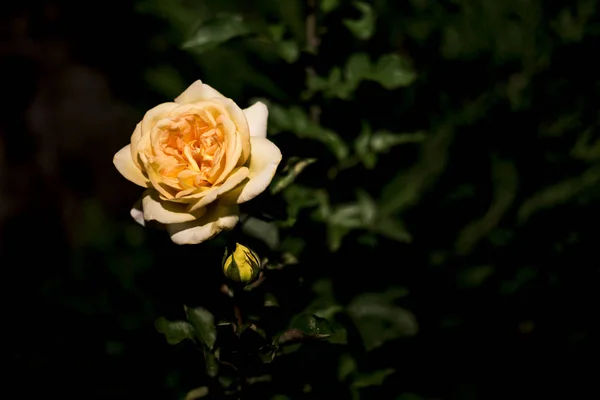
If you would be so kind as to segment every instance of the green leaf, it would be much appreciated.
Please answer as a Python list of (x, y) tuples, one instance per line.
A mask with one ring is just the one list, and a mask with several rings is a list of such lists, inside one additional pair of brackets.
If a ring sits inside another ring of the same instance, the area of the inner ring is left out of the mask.
[(375, 201), (365, 190), (359, 189), (357, 192), (358, 205), (360, 209), (361, 213), (361, 218), (364, 226), (368, 227), (372, 227), (375, 222), (377, 215), (377, 205)]
[(593, 143), (589, 143), (591, 140), (591, 129), (583, 133), (578, 139), (575, 145), (571, 151), (571, 155), (575, 158), (589, 162), (600, 160), (600, 139), (595, 140)]
[(550, 186), (542, 190), (524, 201), (518, 211), (518, 218), (521, 223), (525, 222), (531, 215), (542, 210), (548, 209), (555, 206), (560, 205), (572, 200), (587, 189), (595, 187), (600, 181), (600, 166), (595, 166), (588, 169), (580, 176), (565, 180)]
[(210, 377), (214, 377), (218, 375), (219, 371), (219, 353), (218, 349), (217, 352), (209, 351), (205, 350), (205, 357), (206, 369), (207, 373)]
[(371, 63), (369, 57), (366, 53), (354, 53), (349, 59), (346, 64), (345, 73), (346, 79), (354, 88), (363, 80), (369, 78), (371, 71)]
[(351, 229), (364, 227), (364, 222), (362, 216), (362, 209), (359, 204), (351, 203), (352, 204), (347, 204), (336, 206), (334, 210), (329, 217), (328, 220), (329, 223), (340, 227)]
[(360, 40), (367, 40), (374, 35), (376, 18), (375, 13), (371, 6), (367, 2), (354, 2), (354, 6), (359, 9), (362, 15), (358, 20), (353, 20), (347, 19), (343, 20), (344, 25)]
[(387, 368), (389, 369), (378, 370), (371, 373), (362, 373), (358, 375), (352, 385), (355, 388), (362, 388), (372, 386), (378, 386), (382, 385), (384, 381), (387, 377), (395, 372), (395, 369)]
[(355, 359), (348, 353), (343, 353), (340, 358), (338, 368), (338, 380), (343, 382), (352, 375), (356, 373), (357, 367)]
[(372, 229), (377, 233), (390, 239), (398, 241), (404, 243), (408, 243), (412, 242), (412, 236), (407, 230), (401, 220), (397, 218), (391, 217), (382, 217), (374, 224)]
[(347, 307), (347, 312), (352, 319), (363, 340), (366, 350), (369, 351), (381, 346), (386, 342), (406, 336), (411, 336), (416, 334), (418, 330), (418, 326), (415, 316), (409, 311), (394, 304), (394, 298), (397, 294), (391, 295), (388, 293), (365, 293), (356, 297)]
[(288, 40), (286, 41), (282, 41), (277, 44), (277, 51), (281, 58), (290, 64), (295, 62), (298, 60), (300, 53), (299, 47), (295, 41)]
[(371, 149), (377, 153), (381, 153), (389, 151), (391, 147), (403, 144), (412, 143), (419, 143), (425, 141), (426, 135), (424, 132), (406, 133), (397, 134), (386, 131), (377, 131), (371, 136), (370, 145)]
[(340, 136), (334, 132), (310, 120), (307, 114), (299, 107), (293, 107), (286, 109), (275, 104), (269, 104), (271, 126), (269, 131), (273, 134), (283, 131), (290, 131), (300, 138), (305, 138), (318, 141), (322, 143), (335, 155), (338, 160), (343, 160), (348, 156), (349, 150), (346, 144)]
[(196, 30), (190, 39), (183, 43), (182, 48), (194, 51), (197, 54), (204, 52), (236, 37), (247, 35), (252, 32), (251, 27), (246, 23), (241, 15), (233, 14), (220, 14), (200, 25)]
[(213, 315), (207, 310), (201, 307), (189, 308), (186, 305), (185, 310), (188, 320), (194, 329), (195, 334), (198, 340), (209, 349), (213, 350), (216, 340), (216, 329)]
[(209, 389), (207, 386), (203, 386), (194, 389), (188, 392), (185, 398), (185, 400), (196, 400), (205, 397), (209, 394)]
[(302, 171), (308, 166), (312, 164), (318, 160), (314, 158), (305, 158), (305, 159), (294, 157), (289, 160), (287, 164), (284, 168), (282, 172), (287, 173), (284, 176), (277, 178), (271, 186), (271, 193), (275, 194), (279, 192), (291, 184)]
[(184, 321), (169, 321), (163, 317), (159, 317), (155, 322), (155, 327), (158, 332), (164, 334), (168, 343), (172, 345), (177, 344), (183, 340), (187, 339), (194, 340), (194, 330), (192, 326), (188, 323)]
[(329, 321), (315, 315), (303, 314), (296, 317), (292, 323), (291, 328), (299, 330), (305, 334), (317, 337), (328, 337), (334, 333), (332, 325)]
[(338, 8), (340, 3), (340, 0), (321, 0), (319, 4), (321, 10), (323, 14), (326, 14), (331, 12)]
[(372, 73), (371, 79), (380, 83), (385, 89), (392, 90), (401, 87), (406, 87), (413, 83), (416, 79), (416, 75), (412, 68), (404, 58), (397, 54), (390, 54), (380, 57)]
[(273, 222), (269, 222), (250, 216), (246, 216), (243, 220), (241, 227), (243, 233), (264, 243), (272, 250), (279, 246), (280, 239), (278, 226)]

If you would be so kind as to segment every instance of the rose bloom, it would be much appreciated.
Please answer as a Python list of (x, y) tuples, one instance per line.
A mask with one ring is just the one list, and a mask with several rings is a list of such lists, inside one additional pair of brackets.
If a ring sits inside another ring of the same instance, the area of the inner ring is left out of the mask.
[(196, 81), (173, 102), (163, 103), (148, 111), (137, 125), (131, 137), (131, 143), (115, 154), (113, 162), (119, 172), (130, 181), (146, 189), (141, 199), (131, 211), (131, 215), (139, 223), (145, 226), (145, 221), (154, 221), (164, 225), (176, 244), (196, 244), (209, 239), (221, 231), (231, 229), (238, 223), (239, 205), (257, 196), (268, 187), (282, 158), (280, 149), (266, 138), (268, 111), (265, 105), (259, 101), (243, 111), (237, 104), (201, 81)]

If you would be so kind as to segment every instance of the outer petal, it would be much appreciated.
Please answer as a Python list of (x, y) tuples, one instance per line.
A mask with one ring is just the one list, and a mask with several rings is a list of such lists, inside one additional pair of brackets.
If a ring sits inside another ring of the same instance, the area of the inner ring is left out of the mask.
[(167, 102), (158, 105), (146, 112), (140, 124), (141, 126), (141, 130), (139, 138), (141, 139), (145, 138), (149, 136), (151, 132), (153, 127), (157, 124), (157, 122), (169, 115), (171, 111), (172, 111), (179, 106), (177, 103)]
[(188, 212), (188, 207), (184, 204), (160, 200), (157, 190), (146, 190), (142, 199), (143, 219), (147, 221), (154, 220), (160, 223), (167, 224), (179, 223), (192, 221), (199, 218), (205, 213), (206, 209), (202, 208), (198, 209), (193, 212)]
[(134, 162), (132, 158), (131, 149), (130, 150), (131, 145), (127, 145), (120, 150), (116, 153), (113, 159), (113, 163), (117, 169), (125, 178), (134, 183), (142, 187), (148, 187), (149, 180), (146, 178), (142, 172)]
[(250, 154), (250, 131), (247, 119), (244, 112), (232, 99), (223, 99), (219, 100), (215, 99), (224, 107), (227, 113), (237, 128), (237, 131), (242, 148), (241, 152), (241, 156), (236, 166), (240, 166), (245, 164)]
[(138, 144), (142, 136), (141, 123), (138, 123), (135, 128), (130, 141), (131, 145), (130, 147), (132, 160), (141, 170), (142, 166), (139, 161), (138, 150)]
[(134, 205), (130, 212), (131, 217), (139, 224), (143, 226), (145, 226), (145, 222), (143, 217), (142, 204), (141, 199), (134, 204)]
[(230, 203), (243, 203), (255, 197), (264, 191), (269, 185), (282, 158), (282, 154), (278, 147), (266, 138), (256, 137), (251, 137), (252, 151), (249, 164), (249, 180), (236, 188), (222, 196), (223, 201)]
[(188, 222), (167, 225), (167, 230), (171, 236), (173, 242), (180, 245), (187, 244), (197, 244), (207, 240), (224, 230), (230, 230), (234, 228), (239, 219), (239, 207), (236, 205), (226, 205), (218, 203), (214, 203), (201, 218)]
[(250, 136), (255, 137), (260, 137), (265, 138), (267, 134), (268, 108), (263, 102), (257, 102), (250, 107), (243, 110), (247, 120), (250, 132)]
[(224, 96), (216, 90), (210, 86), (202, 83), (199, 79), (193, 83), (181, 94), (174, 101), (179, 104), (186, 104), (193, 103), (199, 101), (217, 97), (223, 98)]
[[(222, 185), (214, 187), (200, 193), (197, 201), (191, 204), (189, 210), (194, 211), (200, 208), (204, 207), (213, 202), (222, 195), (232, 190), (246, 179), (249, 175), (249, 169), (246, 167), (241, 167), (234, 171)], [(192, 194), (189, 198), (194, 198)]]

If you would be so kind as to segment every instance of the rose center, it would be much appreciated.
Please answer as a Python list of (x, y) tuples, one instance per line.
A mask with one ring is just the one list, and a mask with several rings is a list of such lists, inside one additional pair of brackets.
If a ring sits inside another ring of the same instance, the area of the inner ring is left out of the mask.
[(169, 168), (163, 168), (161, 172), (164, 177), (178, 178), (184, 186), (202, 186), (212, 183), (215, 167), (219, 165), (224, 153), (223, 149), (224, 135), (221, 127), (210, 112), (206, 111), (202, 115), (192, 114), (178, 116), (171, 119), (171, 123), (163, 132), (160, 139), (160, 146), (164, 154), (173, 158), (175, 162), (171, 164)]

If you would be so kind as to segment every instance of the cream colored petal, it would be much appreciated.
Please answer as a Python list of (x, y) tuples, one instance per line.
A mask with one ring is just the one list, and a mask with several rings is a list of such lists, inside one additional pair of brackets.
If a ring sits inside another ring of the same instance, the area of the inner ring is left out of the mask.
[(193, 83), (181, 94), (174, 101), (179, 104), (186, 104), (193, 103), (199, 101), (217, 97), (223, 98), (224, 96), (216, 90), (210, 86), (202, 83), (199, 79)]
[(178, 104), (173, 102), (167, 102), (159, 105), (147, 111), (140, 123), (140, 134), (136, 150), (139, 154), (147, 151), (150, 144), (150, 134), (152, 130), (160, 120), (168, 116), (174, 109), (178, 107)]
[(113, 163), (117, 169), (125, 178), (134, 183), (142, 187), (148, 187), (149, 180), (145, 177), (141, 170), (135, 164), (132, 159), (130, 147), (132, 145), (127, 145), (120, 150), (115, 154), (113, 159)]
[(142, 202), (140, 198), (134, 205), (130, 212), (131, 217), (139, 224), (143, 226), (145, 226), (145, 222), (142, 209)]
[(234, 228), (239, 219), (239, 207), (236, 205), (226, 205), (218, 203), (214, 203), (201, 218), (193, 221), (175, 224), (170, 224), (166, 226), (173, 242), (180, 245), (189, 244), (197, 244), (210, 239), (223, 230), (230, 230)]
[(155, 170), (153, 165), (149, 165), (147, 169), (148, 176), (150, 181), (150, 185), (155, 189), (166, 199), (172, 199), (175, 197), (169, 191), (167, 186), (163, 183), (163, 179)]
[(268, 108), (263, 102), (257, 102), (250, 107), (243, 110), (246, 117), (249, 128), (250, 136), (255, 137), (260, 137), (265, 138), (267, 134)]
[(244, 183), (222, 196), (223, 201), (229, 203), (236, 203), (240, 204), (252, 199), (264, 191), (269, 185), (281, 160), (282, 156), (281, 152), (278, 147), (266, 138), (256, 137), (251, 137), (252, 151), (249, 163), (249, 172), (248, 181)]
[(229, 192), (245, 180), (249, 175), (249, 169), (246, 167), (241, 167), (233, 172), (229, 177), (222, 185), (211, 188), (201, 193), (189, 196), (190, 199), (197, 198), (198, 200), (191, 204), (189, 211), (192, 212), (200, 208), (204, 207), (213, 202), (222, 195)]
[(224, 155), (225, 159), (225, 163), (222, 169), (219, 173), (220, 174), (214, 182), (215, 186), (221, 183), (226, 180), (233, 170), (240, 164), (239, 161), (242, 156), (243, 147), (241, 143), (240, 135), (236, 130), (235, 124), (230, 119), (223, 122), (225, 140), (225, 150)]
[(239, 139), (242, 146), (241, 155), (236, 166), (240, 166), (245, 164), (250, 154), (250, 131), (245, 113), (241, 109), (235, 102), (230, 99), (215, 99), (215, 101), (220, 103), (225, 109), (228, 115), (237, 128), (237, 132), (239, 135)]
[(201, 217), (205, 212), (204, 208), (192, 212), (188, 212), (188, 207), (184, 204), (161, 200), (157, 191), (155, 190), (147, 190), (144, 194), (142, 200), (143, 218), (147, 221), (153, 220), (163, 224), (181, 223), (191, 221)]
[(141, 138), (142, 133), (141, 128), (141, 123), (138, 123), (135, 128), (130, 141), (131, 145), (130, 149), (133, 162), (141, 169), (143, 165), (139, 162), (138, 149), (138, 144)]

